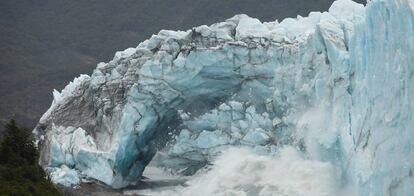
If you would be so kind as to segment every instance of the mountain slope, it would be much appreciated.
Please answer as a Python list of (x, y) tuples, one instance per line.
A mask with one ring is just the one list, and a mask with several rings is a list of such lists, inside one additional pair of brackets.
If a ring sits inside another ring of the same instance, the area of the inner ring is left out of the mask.
[(26, 0), (5, 0), (0, 2), (0, 73), (7, 73), (0, 77), (0, 120), (5, 123), (10, 118), (16, 118), (21, 125), (28, 127), (33, 127), (52, 100), (51, 89), (61, 89), (73, 78), (81, 73), (90, 73), (98, 62), (111, 60), (114, 52), (132, 46), (146, 39), (161, 29), (187, 29), (193, 26), (221, 21), (236, 14), (245, 13), (251, 16), (267, 21), (289, 17), (294, 17), (298, 14), (305, 15), (312, 10), (326, 10), (333, 0), (310, 0), (276, 1), (266, 0), (258, 2), (252, 0), (224, 1), (216, 0), (212, 1), (203, 0), (199, 1), (183, 0), (177, 1), (147, 0), (143, 1), (127, 0), (118, 1), (110, 0), (83, 0), (79, 1), (47, 0), (42, 1)]

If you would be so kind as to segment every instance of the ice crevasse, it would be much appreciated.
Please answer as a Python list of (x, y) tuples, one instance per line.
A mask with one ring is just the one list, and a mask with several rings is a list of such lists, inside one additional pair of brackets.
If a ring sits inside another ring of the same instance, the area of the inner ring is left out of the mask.
[(154, 157), (159, 166), (182, 174), (191, 175), (212, 162), (221, 151), (231, 146), (241, 146), (250, 148), (260, 154), (271, 156), (278, 154), (282, 147), (291, 146), (297, 149), (308, 159), (329, 163), (333, 166), (338, 184), (355, 186), (360, 195), (410, 195), (414, 190), (414, 121), (413, 117), (414, 103), (414, 0), (371, 0), (366, 7), (348, 0), (337, 0), (326, 13), (312, 12), (306, 17), (288, 18), (284, 20), (265, 23), (245, 15), (238, 15), (223, 22), (207, 26), (199, 26), (187, 31), (163, 31), (136, 46), (117, 53), (112, 61), (98, 64), (91, 76), (81, 75), (59, 92), (55, 90), (52, 106), (42, 117), (34, 131), (37, 136), (41, 157), (40, 163), (50, 172), (53, 181), (70, 187), (84, 180), (97, 180), (115, 188), (124, 187), (139, 180), (146, 166)]

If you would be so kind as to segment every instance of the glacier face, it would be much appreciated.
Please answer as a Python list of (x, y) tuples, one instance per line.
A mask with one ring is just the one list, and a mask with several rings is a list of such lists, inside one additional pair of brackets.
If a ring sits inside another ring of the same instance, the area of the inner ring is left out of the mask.
[(354, 174), (354, 181), (364, 185), (362, 191), (363, 195), (408, 195), (413, 191), (414, 183), (413, 175), (414, 157), (413, 143), (414, 135), (413, 129), (414, 121), (413, 117), (414, 91), (412, 86), (414, 82), (414, 58), (413, 54), (414, 48), (414, 1), (375, 1), (367, 10), (368, 17), (362, 23), (357, 26), (354, 38), (351, 43), (350, 58), (350, 64), (355, 74), (352, 97), (350, 134), (354, 136), (353, 149), (349, 148), (348, 153), (351, 158), (350, 167)]
[(264, 23), (244, 15), (239, 15), (220, 23), (209, 26), (200, 26), (188, 31), (162, 31), (136, 47), (117, 53), (111, 62), (99, 64), (91, 76), (81, 75), (60, 92), (55, 91), (51, 108), (44, 114), (34, 132), (38, 137), (41, 154), (41, 164), (50, 171), (55, 182), (65, 185), (77, 184), (82, 179), (101, 181), (115, 188), (124, 187), (138, 180), (146, 166), (159, 150), (156, 159), (160, 166), (185, 174), (192, 174), (212, 161), (222, 151), (230, 146), (242, 146), (251, 148), (257, 153), (273, 156), (284, 146), (292, 146), (298, 149), (309, 159), (330, 163), (337, 174), (335, 179), (344, 186), (356, 186), (360, 195), (409, 195), (413, 190), (414, 144), (413, 93), (414, 78), (414, 0), (373, 0), (365, 7), (348, 0), (339, 0), (334, 3), (328, 12), (320, 13), (314, 12), (307, 17)]

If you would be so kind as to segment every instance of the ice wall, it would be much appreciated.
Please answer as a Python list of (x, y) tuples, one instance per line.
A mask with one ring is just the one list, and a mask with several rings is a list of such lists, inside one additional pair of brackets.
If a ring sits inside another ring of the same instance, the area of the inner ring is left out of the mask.
[(414, 97), (414, 55), (414, 1), (410, 0), (386, 1), (382, 0), (371, 2), (366, 12), (367, 16), (362, 23), (358, 24), (350, 46), (350, 66), (354, 73), (352, 85), (352, 92), (350, 132), (353, 146), (346, 151), (350, 160), (350, 169), (354, 174), (352, 179), (362, 186), (362, 195), (411, 195), (414, 188), (413, 170), (414, 166), (414, 121), (413, 117)]
[(414, 188), (412, 175), (414, 162), (413, 147), (414, 132), (410, 130), (414, 123), (411, 112), (413, 108), (414, 32), (413, 0), (375, 0), (370, 2), (366, 8), (349, 0), (340, 0), (335, 2), (327, 13), (314, 12), (307, 17), (264, 23), (244, 15), (239, 15), (220, 23), (209, 26), (200, 26), (184, 32), (162, 31), (137, 47), (118, 52), (111, 62), (99, 64), (90, 77), (83, 75), (67, 86), (61, 93), (55, 91), (51, 108), (44, 114), (34, 132), (38, 136), (41, 153), (41, 164), (49, 170), (57, 183), (71, 185), (79, 183), (80, 179), (101, 181), (115, 188), (119, 188), (138, 181), (145, 167), (158, 151), (156, 158), (160, 166), (188, 175), (211, 163), (220, 152), (231, 146), (249, 147), (258, 153), (270, 156), (277, 155), (282, 146), (292, 146), (300, 150), (307, 159), (329, 163), (335, 172), (335, 179), (342, 187), (353, 186), (363, 195), (410, 195)]

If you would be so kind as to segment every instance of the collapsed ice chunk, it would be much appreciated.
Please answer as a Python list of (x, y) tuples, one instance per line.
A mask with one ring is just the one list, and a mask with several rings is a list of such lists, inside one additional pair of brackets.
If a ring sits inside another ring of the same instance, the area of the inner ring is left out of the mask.
[(50, 173), (51, 179), (54, 183), (68, 187), (74, 186), (79, 184), (80, 183), (80, 179), (78, 175), (78, 172), (74, 170), (69, 168), (65, 165), (60, 166), (62, 167), (56, 167), (50, 170), (52, 170)]
[(263, 129), (259, 128), (256, 129), (251, 131), (250, 131), (244, 136), (243, 140), (249, 143), (256, 145), (263, 145), (269, 142), (271, 138)]

